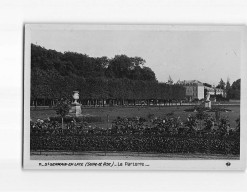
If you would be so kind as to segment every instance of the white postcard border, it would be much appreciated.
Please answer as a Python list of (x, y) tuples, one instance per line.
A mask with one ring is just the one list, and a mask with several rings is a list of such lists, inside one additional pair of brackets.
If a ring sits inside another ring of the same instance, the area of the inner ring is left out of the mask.
[[(240, 25), (160, 25), (114, 25), (78, 24), (25, 24), (24, 55), (24, 121), (23, 138), (24, 136), (23, 145), (23, 169), (72, 169), (95, 170), (244, 170), (246, 167), (246, 146), (247, 110), (247, 74), (247, 30), (246, 26)], [(241, 57), (241, 105), (240, 109), (241, 125), (240, 132), (241, 130), (240, 147), (240, 160), (46, 160), (30, 160), (30, 87), (31, 43), (32, 30), (55, 30), (60, 30), (153, 30), (176, 31), (237, 31), (241, 33), (242, 40)], [(105, 166), (94, 166), (94, 163), (105, 163)], [(134, 166), (134, 163), (145, 163), (142, 165)], [(232, 166), (225, 166), (229, 161)], [(113, 166), (120, 163), (124, 166)], [(129, 163), (133, 163), (132, 165), (125, 165)], [(89, 166), (85, 166), (87, 162)]]

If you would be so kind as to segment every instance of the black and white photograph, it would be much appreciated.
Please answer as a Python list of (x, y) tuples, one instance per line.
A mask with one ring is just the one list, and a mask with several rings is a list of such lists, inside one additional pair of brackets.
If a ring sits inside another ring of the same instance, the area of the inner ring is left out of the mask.
[(242, 72), (247, 69), (242, 65), (246, 62), (246, 26), (202, 25), (148, 25), (38, 24), (26, 24), (24, 30), (25, 35), (24, 48), (24, 115), (23, 164), (25, 169), (98, 169), (125, 170), (241, 170), (245, 169), (245, 152), (246, 132), (242, 123), (244, 100), (242, 90)]

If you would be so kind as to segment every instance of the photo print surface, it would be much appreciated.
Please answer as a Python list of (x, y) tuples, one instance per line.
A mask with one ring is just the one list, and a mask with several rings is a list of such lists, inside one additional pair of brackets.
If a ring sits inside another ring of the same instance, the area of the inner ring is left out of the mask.
[(246, 117), (243, 108), (245, 95), (241, 89), (246, 76), (243, 72), (244, 68), (242, 64), (246, 61), (246, 41), (246, 30), (244, 26), (140, 25), (79, 25), (31, 24), (25, 26), (24, 125), (24, 149), (23, 154), (24, 168), (45, 169), (97, 169), (152, 170), (242, 170), (245, 166), (245, 149), (243, 141), (245, 134), (241, 118)]

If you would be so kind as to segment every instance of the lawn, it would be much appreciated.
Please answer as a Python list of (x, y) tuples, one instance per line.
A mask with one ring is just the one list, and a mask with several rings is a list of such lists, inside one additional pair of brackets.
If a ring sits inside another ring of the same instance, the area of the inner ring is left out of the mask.
[[(189, 108), (189, 106), (173, 106), (169, 107), (109, 107), (87, 108), (82, 108), (82, 114), (87, 114), (91, 115), (100, 116), (101, 117), (103, 122), (101, 123), (96, 123), (91, 125), (93, 125), (102, 127), (106, 127), (107, 125), (107, 114), (109, 117), (109, 121), (110, 123), (119, 116), (120, 117), (135, 117), (135, 116), (147, 118), (149, 114), (150, 115), (153, 115), (157, 117), (163, 117), (168, 113), (169, 113), (173, 112), (175, 116), (180, 116), (183, 121), (185, 120), (190, 113), (192, 115), (196, 113), (194, 113), (184, 112), (185, 109)], [(229, 117), (231, 127), (235, 127), (236, 125), (235, 121), (240, 115), (240, 106), (236, 105), (232, 105), (232, 106), (229, 105), (224, 107), (231, 110), (231, 112), (222, 112), (221, 115), (224, 116)], [(31, 110), (31, 118), (34, 122), (38, 119), (45, 119), (52, 116), (56, 116), (56, 114), (55, 110), (50, 109), (48, 110)], [(214, 115), (213, 111), (212, 113), (208, 114)]]

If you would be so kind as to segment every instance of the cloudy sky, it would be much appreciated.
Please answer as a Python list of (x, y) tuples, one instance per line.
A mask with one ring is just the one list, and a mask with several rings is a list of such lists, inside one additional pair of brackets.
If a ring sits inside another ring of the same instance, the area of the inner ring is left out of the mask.
[(195, 80), (217, 85), (221, 78), (226, 81), (228, 76), (231, 83), (240, 77), (240, 45), (241, 45), (239, 33), (235, 31), (196, 31), (166, 31), (158, 30), (140, 31), (126, 30), (122, 31), (118, 30), (83, 30), (33, 30), (31, 34), (31, 42), (49, 49), (54, 49), (61, 52), (70, 51), (86, 54), (93, 57), (97, 57), (106, 56), (112, 59), (115, 55), (124, 54), (130, 57), (139, 56), (146, 60), (146, 66), (150, 67), (155, 73), (159, 82), (167, 82), (169, 75), (176, 82), (178, 79), (183, 80)]

